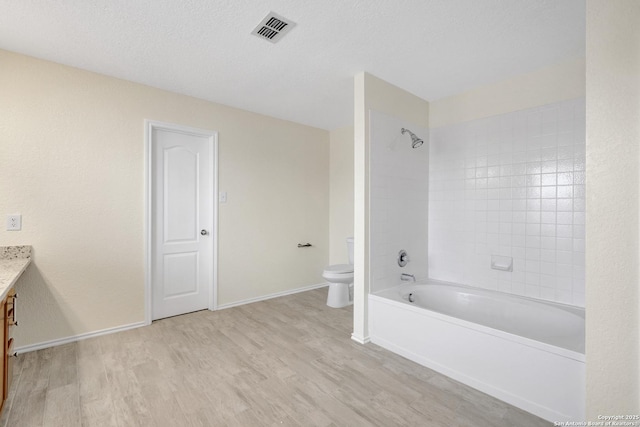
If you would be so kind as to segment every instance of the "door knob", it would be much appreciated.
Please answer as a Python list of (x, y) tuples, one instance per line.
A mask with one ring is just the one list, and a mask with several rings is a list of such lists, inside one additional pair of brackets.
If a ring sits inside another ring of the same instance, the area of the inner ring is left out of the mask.
[(200, 233), (202, 236), (203, 234), (203, 236), (208, 234), (208, 231), (204, 229), (202, 229)]

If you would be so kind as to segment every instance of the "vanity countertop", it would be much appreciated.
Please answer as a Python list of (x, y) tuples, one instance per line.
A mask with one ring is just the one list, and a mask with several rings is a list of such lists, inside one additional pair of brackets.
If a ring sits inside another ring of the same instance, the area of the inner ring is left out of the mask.
[(8, 292), (20, 276), (25, 270), (31, 261), (31, 246), (0, 246), (0, 300), (3, 300), (6, 296)]

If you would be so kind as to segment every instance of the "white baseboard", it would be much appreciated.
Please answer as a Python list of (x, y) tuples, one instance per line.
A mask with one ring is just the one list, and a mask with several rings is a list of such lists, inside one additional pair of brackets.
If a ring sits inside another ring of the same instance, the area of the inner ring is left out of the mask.
[(361, 337), (357, 336), (353, 333), (352, 332), (351, 339), (358, 343), (363, 345), (368, 343), (372, 341), (371, 340), (370, 337)]
[(324, 283), (316, 284), (303, 287), (280, 292), (275, 293), (253, 298), (243, 300), (221, 305), (220, 305), (215, 309), (218, 310), (225, 309), (247, 304), (266, 300), (283, 296), (294, 294), (311, 290), (328, 286), (330, 284), (326, 282)]
[(120, 326), (72, 336), (38, 343), (15, 348), (15, 352), (19, 354), (38, 350), (61, 345), (86, 339), (100, 336), (133, 329), (144, 326), (146, 325), (144, 321), (134, 323)]

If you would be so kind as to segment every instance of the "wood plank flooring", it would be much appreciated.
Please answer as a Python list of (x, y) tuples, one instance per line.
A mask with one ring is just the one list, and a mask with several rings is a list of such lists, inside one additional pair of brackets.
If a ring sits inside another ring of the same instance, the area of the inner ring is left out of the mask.
[(16, 359), (13, 385), (0, 424), (7, 427), (140, 426), (174, 427), (193, 426), (486, 426), (550, 426), (547, 422), (454, 381), (372, 344), (360, 345), (350, 340), (352, 308), (334, 309), (325, 306), (327, 288), (297, 294), (215, 312), (204, 311), (157, 321), (150, 326), (20, 355)]

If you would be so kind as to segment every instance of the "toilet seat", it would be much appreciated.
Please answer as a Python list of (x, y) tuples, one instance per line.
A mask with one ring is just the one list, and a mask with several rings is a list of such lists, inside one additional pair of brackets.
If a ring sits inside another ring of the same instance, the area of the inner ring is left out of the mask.
[(336, 264), (336, 265), (326, 266), (321, 276), (330, 283), (349, 283), (353, 282), (354, 272), (353, 265), (349, 264)]
[(338, 264), (334, 265), (326, 266), (323, 273), (334, 274), (346, 274), (353, 273), (354, 271), (353, 265), (349, 264)]

